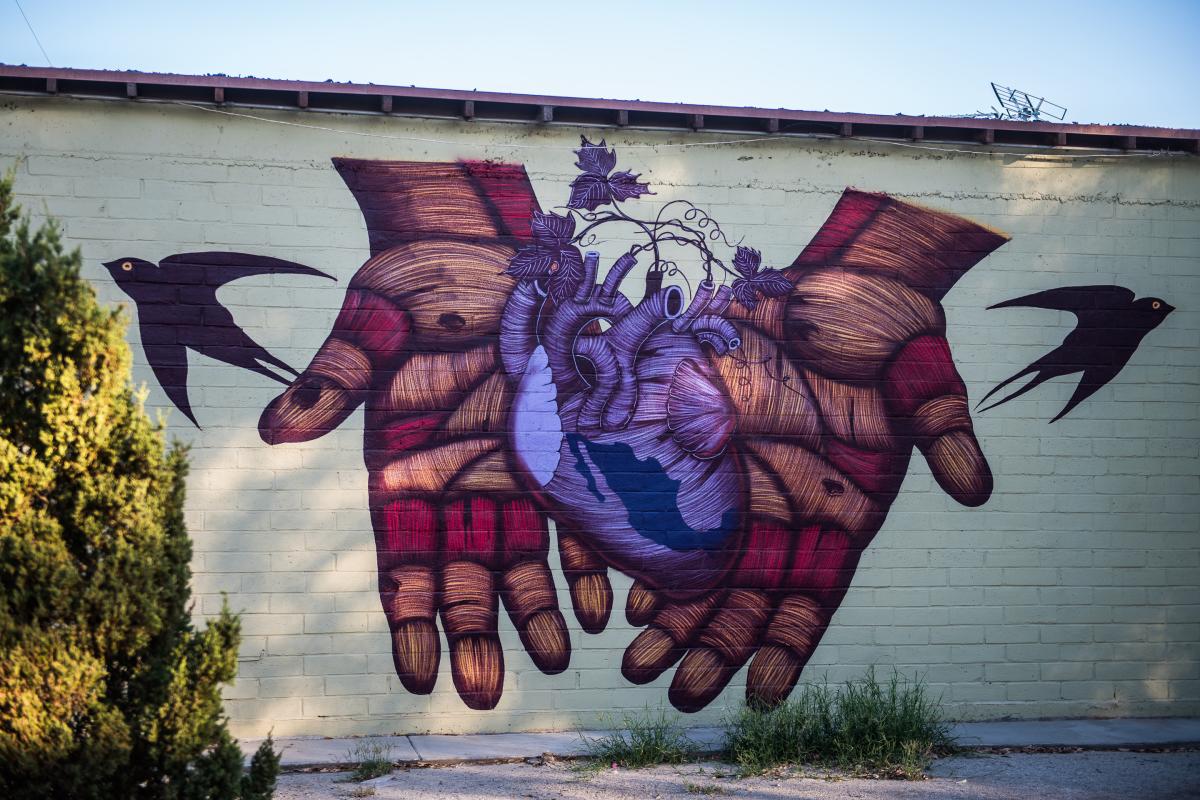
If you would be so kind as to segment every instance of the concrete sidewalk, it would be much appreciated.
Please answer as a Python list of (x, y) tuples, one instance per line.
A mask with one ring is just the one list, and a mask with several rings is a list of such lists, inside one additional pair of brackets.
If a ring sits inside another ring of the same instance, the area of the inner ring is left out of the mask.
[[(606, 735), (603, 730), (565, 733), (527, 733), (456, 735), (409, 735), (348, 738), (287, 738), (275, 740), (285, 768), (293, 768), (349, 764), (361, 760), (353, 754), (365, 742), (390, 747), (390, 758), (396, 762), (452, 763), (523, 759), (548, 753), (558, 756), (579, 756), (585, 751), (583, 739)], [(1038, 746), (1100, 748), (1200, 744), (1200, 718), (1156, 718), (1144, 719), (1018, 721), (955, 723), (951, 732), (960, 745), (968, 747), (1034, 747)], [(721, 747), (723, 728), (689, 728), (688, 734), (702, 752), (714, 752)], [(242, 740), (243, 753), (252, 754), (262, 740)]]
[(404, 769), (359, 783), (349, 783), (346, 772), (288, 772), (279, 778), (275, 800), (344, 800), (349, 797), (368, 797), (378, 800), (508, 800), (515, 797), (542, 800), (692, 800), (705, 796), (731, 797), (740, 800), (1026, 800), (1126, 800), (1148, 798), (1155, 800), (1197, 800), (1196, 774), (1200, 774), (1200, 751), (1155, 753), (1087, 750), (1062, 753), (1031, 753), (1023, 752), (975, 754), (938, 759), (930, 767), (927, 780), (905, 781), (859, 778), (807, 769), (776, 771), (760, 776), (740, 775), (734, 766), (712, 761), (638, 769), (605, 769), (581, 772), (570, 762), (533, 759), (511, 763), (466, 763), (435, 769)]

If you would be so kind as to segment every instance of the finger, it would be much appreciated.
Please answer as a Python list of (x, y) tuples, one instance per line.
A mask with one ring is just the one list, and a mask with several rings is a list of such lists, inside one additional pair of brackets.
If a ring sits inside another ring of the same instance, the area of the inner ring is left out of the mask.
[(395, 366), (402, 356), (404, 344), (408, 338), (411, 320), (408, 313), (374, 292), (359, 289), (348, 291), (331, 333), (308, 366), (285, 391), (267, 406), (259, 420), (259, 435), (269, 444), (309, 441), (339, 426), (365, 398), (375, 373)]
[(930, 437), (928, 444), (921, 448), (931, 471), (941, 487), (958, 502), (971, 507), (982, 505), (989, 499), (993, 485), (993, 478), (989, 466), (973, 433), (968, 430), (952, 430), (943, 434)]
[(795, 548), (795, 538), (792, 532), (775, 523), (759, 520), (751, 524), (741, 557), (728, 583), (741, 588), (730, 593), (713, 619), (705, 625), (696, 643), (677, 668), (669, 694), (672, 704), (681, 711), (690, 712), (704, 707), (715, 698), (752, 654), (759, 643), (772, 610), (771, 595), (787, 582)]
[(495, 707), (501, 697), (504, 668), (503, 654), (497, 631), (498, 603), (494, 571), (497, 560), (496, 511), (494, 502), (490, 498), (476, 497), (447, 505), (444, 513), (446, 562), (441, 571), (441, 614), (450, 649), (452, 677), (459, 695), (467, 706), (476, 710), (487, 710)]
[(815, 650), (829, 623), (829, 615), (811, 598), (802, 594), (794, 594), (782, 599), (772, 616), (763, 639), (763, 645), (753, 659), (747, 677), (747, 703), (755, 707), (772, 708), (783, 702), (796, 684), (803, 668)]
[(501, 589), (505, 606), (526, 650), (537, 667), (546, 674), (557, 674), (566, 669), (570, 660), (570, 646), (565, 621), (558, 607), (557, 595), (547, 561), (549, 543), (547, 521), (527, 499), (504, 503), (501, 514), (502, 530), (502, 566)]
[(885, 395), (891, 410), (903, 418), (908, 418), (910, 431), (916, 445), (922, 450), (939, 485), (959, 502), (969, 506), (979, 506), (990, 497), (993, 480), (987, 462), (974, 435), (964, 385), (954, 365), (952, 356), (944, 336), (924, 335), (907, 342), (890, 364), (885, 375)]
[(380, 598), (391, 633), (393, 658), (397, 674), (407, 690), (416, 694), (429, 694), (435, 685), (440, 658), (440, 641), (436, 625), (438, 534), (438, 516), (431, 503), (418, 499), (402, 499), (388, 503), (374, 515)]
[(743, 587), (723, 595), (712, 595), (687, 603), (665, 603), (660, 595), (638, 580), (631, 590), (627, 606), (627, 616), (632, 624), (642, 624), (652, 616), (651, 624), (627, 649), (623, 665), (624, 675), (633, 682), (643, 683), (653, 680), (683, 655), (683, 661), (676, 671), (669, 694), (672, 704), (684, 712), (696, 711), (711, 702), (749, 658), (761, 637), (771, 610), (771, 602), (768, 591), (786, 580), (786, 557), (790, 555), (790, 533), (777, 526), (763, 524), (752, 527), (745, 558), (748, 569), (733, 575), (732, 585)]
[(755, 656), (747, 676), (747, 699), (754, 704), (771, 707), (783, 701), (791, 691), (824, 632), (833, 609), (838, 607), (852, 578), (866, 539), (853, 537), (840, 530), (824, 528), (818, 524), (808, 524), (793, 532), (768, 521), (756, 521), (751, 527), (745, 551), (735, 569), (732, 580), (734, 585), (757, 588), (779, 601), (760, 640), (762, 647)]
[(669, 699), (676, 708), (686, 713), (695, 712), (709, 704), (722, 690), (753, 653), (765, 626), (771, 609), (771, 603), (765, 592), (737, 589), (725, 595), (720, 608), (703, 626), (694, 644), (676, 670), (669, 692)]
[(642, 627), (649, 623), (655, 613), (661, 605), (660, 595), (640, 580), (635, 580), (628, 594), (626, 608), (626, 618), (630, 625), (637, 627)]
[(467, 706), (476, 710), (488, 710), (495, 707), (501, 695), (504, 664), (499, 638), (495, 632), (497, 620), (496, 582), (491, 571), (476, 562), (457, 560), (445, 564), (442, 572), (443, 604), (441, 612), (450, 648), (452, 674), (457, 691)]
[(569, 587), (575, 614), (582, 628), (589, 633), (598, 633), (606, 627), (611, 611), (613, 595), (605, 564), (582, 540), (577, 534), (568, 532), (560, 524), (558, 537), (560, 560)]
[(710, 617), (721, 598), (720, 593), (713, 592), (690, 601), (667, 604), (655, 616), (649, 626), (636, 637), (626, 649), (622, 664), (622, 672), (626, 679), (636, 684), (643, 684), (654, 680), (681, 657), (700, 626)]

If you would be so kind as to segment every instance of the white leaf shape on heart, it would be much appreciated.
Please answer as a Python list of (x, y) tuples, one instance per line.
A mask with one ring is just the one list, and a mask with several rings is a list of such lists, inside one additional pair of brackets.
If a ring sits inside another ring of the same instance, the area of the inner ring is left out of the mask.
[(539, 344), (531, 354), (519, 384), (512, 408), (512, 437), (517, 457), (523, 467), (543, 487), (551, 481), (558, 467), (561, 455), (560, 451), (564, 435), (562, 423), (558, 413), (556, 387), (545, 348)]

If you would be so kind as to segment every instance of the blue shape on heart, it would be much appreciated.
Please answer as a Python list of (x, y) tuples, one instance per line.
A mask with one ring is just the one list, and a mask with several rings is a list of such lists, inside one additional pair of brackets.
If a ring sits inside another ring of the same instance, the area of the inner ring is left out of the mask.
[(678, 506), (680, 482), (671, 478), (656, 458), (638, 459), (628, 443), (597, 443), (577, 434), (567, 433), (568, 444), (576, 458), (576, 468), (588, 482), (588, 488), (603, 502), (590, 468), (579, 452), (579, 443), (583, 444), (590, 458), (626, 508), (630, 525), (644, 537), (675, 551), (718, 550), (738, 528), (739, 516), (736, 508), (725, 510), (719, 527), (705, 530), (695, 530), (686, 523)]
[(599, 490), (595, 478), (583, 457), (579, 446), (581, 441), (587, 441), (582, 437), (573, 433), (566, 436), (569, 448), (575, 459), (574, 467), (585, 480), (588, 491), (601, 503), (605, 502), (605, 497)]

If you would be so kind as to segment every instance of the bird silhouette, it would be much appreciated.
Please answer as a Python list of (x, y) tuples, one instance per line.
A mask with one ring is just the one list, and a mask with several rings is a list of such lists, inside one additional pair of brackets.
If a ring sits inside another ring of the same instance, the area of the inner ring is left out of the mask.
[[(1050, 422), (1060, 419), (1116, 376), (1131, 358), (1145, 336), (1156, 327), (1175, 309), (1163, 300), (1152, 297), (1136, 299), (1133, 291), (1116, 285), (1091, 285), (1055, 288), (995, 304), (988, 310), (1011, 307), (1031, 307), (1072, 312), (1077, 318), (1077, 325), (1061, 345), (993, 388), (978, 404), (977, 411), (986, 411), (1022, 395), (1052, 378), (1079, 372), (1083, 375), (1067, 404)], [(1035, 376), (1019, 389), (986, 407), (979, 409), (989, 398), (1014, 381), (1029, 375)]]
[(200, 427), (191, 409), (187, 391), (188, 349), (235, 366), (244, 368), (286, 384), (292, 382), (265, 366), (269, 365), (296, 376), (295, 370), (251, 339), (234, 321), (230, 312), (217, 300), (216, 291), (228, 282), (244, 277), (267, 274), (298, 274), (334, 278), (313, 268), (276, 258), (229, 252), (180, 253), (163, 259), (158, 265), (138, 258), (121, 258), (104, 264), (119, 286), (136, 303), (143, 350), (155, 375), (168, 397), (196, 426)]

